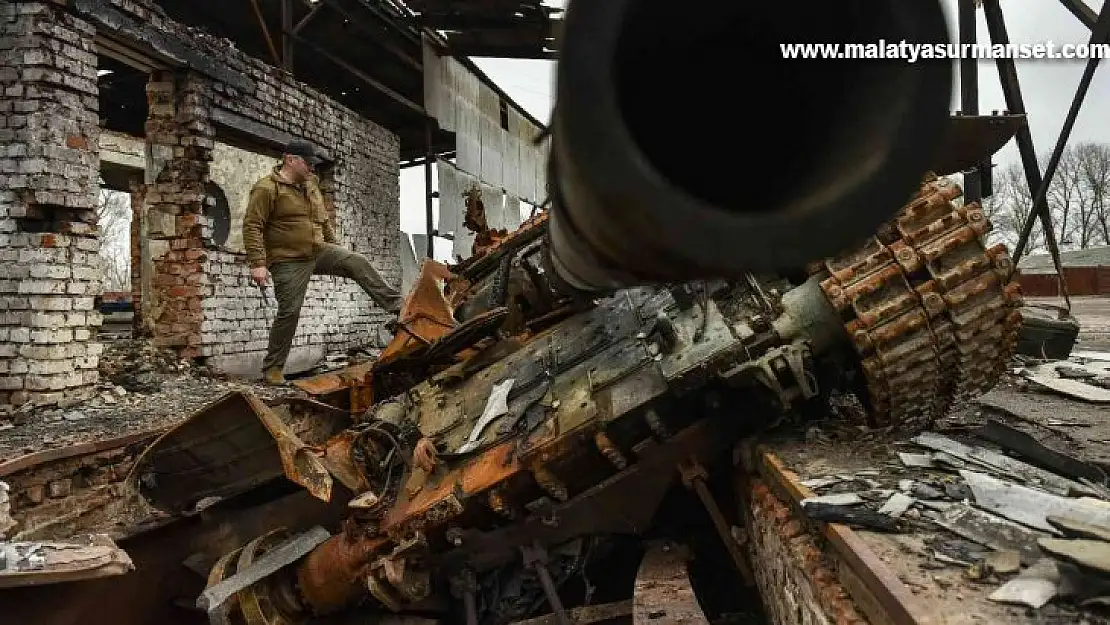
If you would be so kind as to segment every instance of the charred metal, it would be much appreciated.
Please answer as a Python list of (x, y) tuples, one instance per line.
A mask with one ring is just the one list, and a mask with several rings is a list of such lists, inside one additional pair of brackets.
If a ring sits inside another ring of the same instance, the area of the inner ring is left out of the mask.
[[(822, 420), (834, 393), (859, 397), (868, 426), (920, 432), (961, 402), (990, 390), (1005, 370), (1017, 342), (1022, 301), (1008, 249), (985, 243), (992, 224), (977, 201), (958, 202), (965, 190), (938, 175), (983, 163), (1024, 125), (1023, 115), (949, 118), (951, 67), (946, 63), (892, 63), (828, 74), (759, 69), (763, 89), (806, 103), (764, 119), (764, 134), (790, 149), (766, 154), (751, 193), (724, 190), (685, 161), (695, 152), (720, 160), (723, 150), (707, 133), (694, 140), (647, 126), (661, 109), (691, 117), (687, 85), (660, 93), (658, 70), (710, 58), (743, 59), (730, 43), (741, 24), (749, 41), (773, 40), (789, 8), (719, 7), (716, 24), (699, 14), (696, 25), (651, 0), (578, 1), (567, 8), (560, 35), (559, 98), (552, 117), (548, 206), (512, 232), (488, 227), (480, 186), (467, 192), (465, 225), (476, 233), (473, 256), (454, 265), (426, 259), (405, 299), (393, 339), (376, 360), (293, 383), (306, 397), (267, 402), (247, 391), (231, 392), (161, 435), (134, 461), (126, 484), (167, 517), (173, 552), (202, 575), (204, 586), (180, 605), (216, 625), (390, 622), (391, 617), (483, 625), (603, 621), (709, 623), (709, 614), (693, 589), (705, 560), (739, 586), (769, 597), (799, 594), (798, 619), (879, 622), (894, 600), (853, 604), (853, 584), (782, 501), (798, 493), (797, 483), (754, 477), (769, 460), (746, 447), (771, 427)], [(940, 5), (935, 2), (857, 2), (813, 11), (797, 27), (812, 40), (883, 39), (939, 43), (949, 40)], [(150, 46), (155, 55), (250, 91), (249, 79), (150, 31), (101, 0), (74, 0), (77, 13)], [(224, 110), (212, 122), (278, 146), (286, 134)], [(700, 551), (676, 540), (691, 531), (675, 510), (700, 514)], [(596, 563), (630, 562), (636, 565), (598, 581)], [(805, 569), (817, 591), (803, 591), (787, 569)], [(634, 580), (623, 597), (605, 594), (619, 579)], [(773, 566), (753, 567), (752, 553), (778, 558)], [(248, 524), (233, 523), (238, 505), (252, 511)], [(838, 530), (828, 533), (837, 550), (850, 539)], [(815, 113), (816, 99), (840, 104)], [(432, 12), (421, 21), (456, 19)], [(305, 22), (281, 34), (287, 42)]]
[[(945, 413), (953, 402), (990, 389), (1013, 350), (1021, 302), (1004, 250), (983, 246), (989, 223), (976, 205), (955, 206), (960, 189), (928, 174), (910, 201), (859, 247), (800, 269), (618, 289), (588, 300), (552, 281), (542, 253), (550, 247), (550, 213), (545, 212), (456, 268), (426, 260), (404, 307), (395, 339), (375, 363), (296, 383), (322, 400), (269, 407), (247, 395), (231, 396), (168, 432), (137, 461), (133, 474), (138, 489), (154, 506), (184, 514), (208, 497), (231, 497), (282, 475), (326, 503), (341, 486), (351, 497), (346, 522), (305, 556), (222, 603), (204, 605), (210, 614), (240, 614), (252, 623), (292, 622), (354, 610), (364, 614), (432, 614), (469, 623), (507, 623), (526, 618), (542, 603), (561, 620), (576, 607), (563, 587), (618, 537), (648, 537), (664, 530), (665, 502), (677, 489), (687, 491), (704, 508), (738, 578), (757, 583), (730, 529), (741, 522), (725, 511), (706, 481), (725, 468), (737, 444), (786, 419), (803, 421), (835, 391), (856, 392), (867, 404), (871, 423), (918, 430)], [(297, 539), (274, 530), (238, 551), (239, 568), (213, 568), (209, 591)], [(658, 554), (648, 551), (643, 570), (666, 576), (684, 571), (681, 558), (663, 575)], [(277, 616), (250, 620), (257, 593)], [(506, 582), (522, 593), (513, 605), (505, 604)]]

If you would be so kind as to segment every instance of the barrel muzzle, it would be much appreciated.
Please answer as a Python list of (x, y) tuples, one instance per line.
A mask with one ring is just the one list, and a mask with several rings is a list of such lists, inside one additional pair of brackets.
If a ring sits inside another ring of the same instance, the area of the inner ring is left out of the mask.
[[(546, 261), (558, 282), (574, 291), (595, 292), (654, 282), (733, 277), (748, 271), (794, 268), (854, 246), (896, 213), (918, 187), (947, 125), (954, 60), (899, 57), (914, 44), (948, 44), (949, 36), (940, 0), (854, 0), (809, 4), (729, 2), (674, 3), (663, 0), (572, 0), (567, 6), (559, 61), (548, 175), (552, 200)], [(818, 57), (818, 47), (835, 58)]]

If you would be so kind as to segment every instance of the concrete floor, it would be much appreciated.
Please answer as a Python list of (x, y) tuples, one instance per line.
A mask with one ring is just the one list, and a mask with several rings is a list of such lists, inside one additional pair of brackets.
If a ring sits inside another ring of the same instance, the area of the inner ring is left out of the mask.
[[(1082, 296), (1071, 298), (1072, 308), (1071, 313), (1080, 323), (1079, 342), (1075, 349), (1110, 351), (1110, 296)], [(1057, 306), (1064, 306), (1062, 298), (1048, 297), (1028, 297), (1024, 300), (1030, 304), (1047, 304)]]

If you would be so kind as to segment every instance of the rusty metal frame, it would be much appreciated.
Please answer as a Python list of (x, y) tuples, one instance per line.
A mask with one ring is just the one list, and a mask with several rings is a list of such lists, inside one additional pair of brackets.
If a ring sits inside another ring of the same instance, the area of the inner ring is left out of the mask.
[(281, 61), (281, 67), (288, 72), (293, 73), (293, 67), (294, 39), (292, 35), (293, 25), (293, 11), (292, 0), (281, 0), (280, 12), (281, 26), (281, 42), (282, 46)]
[[(1033, 205), (1033, 213), (1048, 216), (1047, 196), (1048, 190), (1093, 77), (1101, 59), (1096, 55), (1089, 59), (1075, 94), (1040, 186), (1037, 190)], [(1110, 43), (1110, 4), (1104, 4), (1102, 8), (1097, 22), (1092, 30), (1089, 44), (1094, 45)], [(1024, 225), (1014, 252), (1015, 265), (1023, 252), (1033, 227), (1032, 213)], [(1063, 280), (1063, 273), (1057, 258), (1053, 260), (1057, 263), (1057, 270)], [(1047, 232), (1045, 237), (1054, 237), (1054, 233)], [(1046, 223), (1042, 218), (1042, 224)]]
[[(1014, 60), (1010, 58), (1000, 58), (995, 61), (1008, 111), (1022, 115), (1026, 113)], [(1042, 177), (1030, 131), (1027, 122), (1017, 132), (1016, 139), (1027, 183), (1031, 193), (1042, 186)], [(1010, 42), (999, 0), (982, 0), (990, 38), (993, 44), (1005, 45)], [(1028, 221), (1031, 228), (1033, 215), (1037, 215), (1046, 234), (1046, 241), (1055, 266), (1060, 267), (1059, 251), (1052, 224), (1051, 214), (1047, 211), (1037, 211), (1035, 205)], [(1061, 288), (1065, 301), (1069, 301), (1062, 272), (1058, 271)], [(1012, 265), (1015, 271), (1021, 254), (1015, 253), (1012, 257)]]
[[(1032, 210), (1023, 223), (1012, 257), (1012, 263), (1015, 271), (1028, 243), (1035, 221), (1039, 220), (1058, 275), (1062, 294), (1068, 309), (1070, 302), (1056, 238), (1046, 200), (1047, 192), (1094, 73), (1100, 60), (1096, 55), (1089, 60), (1056, 143), (1055, 149), (1042, 179), (1028, 126), (1017, 133), (1017, 141), (1029, 189), (1034, 198)], [(1110, 7), (1105, 3), (1098, 14), (1081, 0), (1060, 0), (1061, 4), (1091, 31), (1090, 44), (1110, 43)], [(995, 61), (1009, 113), (1025, 114), (1014, 60), (1000, 57)], [(991, 43), (996, 44), (1008, 44), (1009, 40), (999, 0), (982, 0)], [(961, 63), (961, 83), (962, 100), (965, 107), (977, 107), (977, 95), (978, 89), (973, 62)], [(974, 7), (972, 0), (960, 0), (960, 29), (961, 43), (975, 42)], [(978, 189), (981, 166), (969, 174), (973, 189)], [(970, 73), (967, 78), (963, 77), (966, 67)]]
[(318, 13), (322, 8), (328, 4), (327, 0), (318, 0), (311, 8), (308, 14), (296, 23), (293, 27), (291, 31), (294, 35), (299, 34)]
[(253, 8), (268, 48), (276, 65), (281, 65), (281, 60), (266, 22), (260, 6), (258, 0), (249, 0)]
[[(932, 625), (935, 621), (930, 609), (876, 556), (853, 530), (842, 524), (813, 522), (818, 528), (834, 554), (847, 568), (850, 573), (859, 583), (845, 584), (862, 612), (873, 622), (890, 623), (894, 625)], [(755, 469), (769, 484), (774, 491), (785, 497), (798, 518), (805, 518), (801, 510), (801, 500), (815, 496), (813, 491), (803, 485), (796, 474), (785, 466), (780, 458), (767, 448), (761, 447), (755, 450), (756, 458)]]
[(427, 117), (427, 113), (424, 107), (387, 86), (345, 60), (326, 50), (321, 46), (306, 39), (303, 35), (290, 33), (289, 36), (291, 40), (303, 45), (352, 75), (378, 92), (420, 116)]

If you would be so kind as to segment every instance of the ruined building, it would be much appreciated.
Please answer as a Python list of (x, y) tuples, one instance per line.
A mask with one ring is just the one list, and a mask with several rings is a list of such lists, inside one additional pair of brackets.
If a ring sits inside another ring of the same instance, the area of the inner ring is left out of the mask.
[[(96, 207), (101, 186), (131, 193), (131, 283), (136, 329), (183, 358), (195, 358), (228, 370), (252, 369), (265, 349), (269, 319), (277, 312), (250, 281), (238, 231), (249, 186), (278, 162), (280, 146), (293, 137), (308, 139), (328, 158), (320, 173), (342, 244), (369, 255), (388, 281), (400, 285), (399, 163), (441, 156), (454, 149), (452, 135), (429, 125), (424, 108), (422, 62), (428, 44), (414, 28), (360, 2), (261, 3), (256, 15), (250, 3), (162, 2), (151, 0), (21, 1), (0, 2), (0, 253), (3, 262), (0, 283), (0, 408), (35, 403), (68, 405), (88, 396), (98, 379), (101, 273)], [(366, 343), (385, 316), (351, 281), (317, 276), (309, 292), (292, 358), (313, 359), (328, 351)], [(499, 107), (524, 120), (523, 112), (466, 61), (464, 75)], [(524, 124), (534, 133), (539, 123), (530, 118)]]

